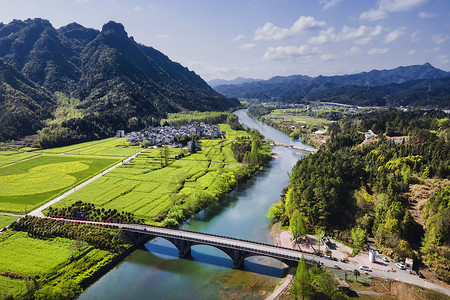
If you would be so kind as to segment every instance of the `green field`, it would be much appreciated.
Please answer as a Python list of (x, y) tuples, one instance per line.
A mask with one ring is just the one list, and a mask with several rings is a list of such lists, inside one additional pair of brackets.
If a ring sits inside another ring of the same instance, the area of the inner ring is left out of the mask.
[[(62, 207), (79, 200), (92, 203), (102, 208), (131, 212), (150, 223), (154, 223), (155, 218), (179, 206), (184, 208), (196, 206), (194, 198), (216, 199), (224, 193), (228, 191), (228, 187), (236, 184), (236, 177), (243, 173), (241, 164), (237, 163), (231, 150), (231, 141), (219, 139), (200, 140), (201, 151), (191, 154), (185, 149), (172, 148), (164, 149), (147, 149), (129, 163), (118, 168), (59, 202), (53, 207)], [(237, 132), (228, 127), (224, 126), (231, 137), (247, 136), (246, 132)], [(185, 155), (180, 159), (174, 159), (181, 154)]]
[(10, 216), (8, 216), (0, 215), (0, 229), (13, 222), (18, 219), (18, 217)]
[(123, 138), (111, 138), (100, 140), (82, 143), (63, 147), (41, 150), (39, 152), (48, 153), (52, 153), (57, 154), (64, 153), (74, 155), (85, 155), (108, 156), (118, 156), (127, 157), (136, 153), (142, 150), (142, 147), (138, 146), (130, 146), (125, 137)]
[(0, 168), (3, 166), (17, 162), (23, 160), (39, 155), (41, 153), (33, 152), (29, 152), (9, 151), (0, 151)]
[(28, 160), (18, 162), (12, 165), (0, 168), (0, 211), (18, 213), (23, 213), (25, 209), (29, 211), (55, 197), (65, 191), (73, 187), (119, 161), (121, 159), (89, 156), (90, 157), (62, 155), (41, 155)]
[[(0, 269), (0, 273), (7, 272), (19, 275), (21, 278), (15, 279), (5, 276), (0, 276), (0, 298), (3, 299), (7, 296), (14, 296), (18, 298), (23, 298), (31, 281), (26, 279), (29, 277), (37, 278), (40, 286), (44, 283), (49, 285), (46, 289), (55, 289), (56, 292), (69, 281), (79, 284), (84, 279), (92, 274), (91, 272), (96, 269), (109, 262), (115, 255), (107, 251), (96, 249), (85, 244), (83, 245), (76, 241), (62, 238), (54, 238), (45, 240), (28, 237), (27, 232), (19, 232), (10, 230), (0, 236), (0, 254), (1, 260)], [(70, 260), (71, 257), (78, 257), (74, 262)]]
[[(274, 118), (284, 118), (284, 121), (292, 121), (306, 124), (324, 126), (328, 125), (334, 121), (332, 121), (318, 117), (312, 117), (309, 112), (303, 109), (275, 109), (270, 114), (263, 116), (267, 119)], [(272, 121), (278, 122), (282, 122), (282, 120), (272, 119)]]

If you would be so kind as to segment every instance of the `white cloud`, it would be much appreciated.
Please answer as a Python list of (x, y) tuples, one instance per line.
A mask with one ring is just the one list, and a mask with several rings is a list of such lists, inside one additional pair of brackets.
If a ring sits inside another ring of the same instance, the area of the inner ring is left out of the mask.
[(235, 42), (239, 41), (245, 38), (245, 35), (241, 34), (239, 34), (231, 41)]
[(395, 12), (411, 10), (412, 9), (420, 6), (429, 1), (427, 0), (379, 0), (378, 3), (379, 10), (383, 10), (389, 12)]
[(434, 41), (436, 45), (439, 45), (445, 42), (446, 40), (447, 42), (448, 37), (443, 36), (440, 34), (436, 34), (432, 36), (433, 43)]
[(339, 58), (337, 55), (331, 54), (324, 54), (320, 56), (321, 60), (327, 61), (336, 60)]
[(419, 35), (419, 31), (417, 31), (413, 32), (410, 36), (410, 41), (415, 42), (419, 42), (420, 40)]
[(377, 36), (381, 34), (383, 30), (383, 27), (379, 25), (375, 27), (370, 27), (363, 25), (362, 24), (359, 28), (355, 28), (347, 26), (344, 26), (341, 31), (337, 36), (337, 40), (349, 40), (362, 38), (372, 38)]
[(289, 28), (280, 28), (269, 22), (268, 22), (261, 27), (258, 27), (255, 31), (255, 35), (254, 40), (280, 40), (290, 36), (322, 28), (326, 26), (326, 21), (315, 21), (314, 17), (308, 16), (302, 16)]
[(240, 48), (244, 50), (249, 50), (255, 47), (256, 45), (253, 43), (247, 43), (240, 46)]
[(91, 0), (76, 0), (76, 2), (82, 3), (86, 3), (90, 1)]
[(389, 15), (383, 10), (377, 10), (371, 9), (370, 11), (364, 12), (359, 16), (359, 19), (362, 21), (368, 21), (372, 22), (380, 20), (385, 18)]
[(323, 6), (323, 10), (326, 10), (334, 6), (343, 1), (344, 0), (320, 0), (319, 4), (321, 5), (325, 5)]
[(359, 47), (353, 46), (355, 47), (350, 48), (350, 54), (354, 55), (358, 55), (362, 53), (362, 49)]
[(170, 38), (169, 37), (169, 35), (167, 34), (159, 34), (158, 33), (157, 38), (166, 39)]
[(449, 63), (449, 60), (447, 55), (444, 54), (437, 57), (442, 63)]
[(390, 43), (395, 41), (405, 34), (406, 33), (402, 30), (404, 29), (399, 28), (389, 33), (386, 37), (384, 41), (384, 43)]
[(143, 8), (138, 6), (137, 5), (134, 9), (134, 10), (139, 12), (143, 10)]
[(408, 55), (414, 55), (418, 52), (415, 50), (411, 49), (408, 51)]
[(418, 15), (420, 18), (425, 19), (433, 18), (437, 16), (437, 14), (436, 13), (420, 12)]
[(388, 53), (391, 50), (387, 48), (373, 48), (371, 49), (367, 52), (370, 55), (379, 55)]
[(308, 56), (319, 53), (319, 48), (315, 47), (311, 47), (307, 45), (303, 45), (298, 47), (296, 46), (285, 46), (273, 47), (269, 47), (266, 51), (263, 58), (267, 60), (284, 60), (293, 59), (301, 57)]
[(323, 44), (329, 41), (335, 40), (336, 36), (334, 32), (334, 28), (332, 27), (331, 27), (326, 30), (322, 30), (319, 34), (318, 36), (310, 38), (308, 41), (309, 44)]

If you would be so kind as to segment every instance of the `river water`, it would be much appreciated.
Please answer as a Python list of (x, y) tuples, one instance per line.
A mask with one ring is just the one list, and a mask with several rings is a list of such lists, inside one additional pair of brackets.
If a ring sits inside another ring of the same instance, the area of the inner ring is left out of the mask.
[[(285, 266), (272, 258), (254, 257), (246, 259), (243, 268), (238, 270), (232, 269), (232, 260), (221, 251), (213, 247), (198, 245), (192, 247), (191, 258), (178, 258), (177, 249), (169, 242), (161, 238), (157, 238), (148, 243), (141, 249), (135, 251), (81, 294), (79, 299), (243, 299), (260, 299), (267, 295), (285, 275)], [(266, 216), (269, 207), (279, 200), (282, 188), (288, 185), (290, 171), (301, 155), (295, 149), (276, 147), (272, 150), (280, 157), (270, 162), (267, 167), (245, 183), (238, 187), (214, 205), (187, 221), (182, 227), (184, 229), (268, 243), (272, 243), (270, 232), (270, 225)], [(281, 143), (305, 146), (299, 142), (294, 142), (286, 135), (275, 129), (247, 116), (244, 109), (235, 112), (240, 122), (259, 131), (267, 138)], [(264, 294), (261, 290), (269, 291)]]

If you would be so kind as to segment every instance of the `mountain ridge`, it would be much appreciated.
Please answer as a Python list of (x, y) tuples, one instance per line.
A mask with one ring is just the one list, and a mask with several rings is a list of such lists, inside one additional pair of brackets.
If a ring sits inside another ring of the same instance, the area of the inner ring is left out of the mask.
[[(79, 140), (83, 140), (113, 135), (116, 129), (132, 129), (149, 124), (171, 112), (190, 110), (227, 110), (240, 104), (238, 100), (225, 97), (212, 89), (200, 76), (178, 63), (170, 60), (166, 55), (155, 49), (135, 42), (133, 38), (129, 37), (123, 25), (112, 21), (104, 24), (101, 31), (84, 27), (74, 22), (56, 29), (45, 19), (28, 19), (24, 21), (16, 20), (0, 26), (0, 59), (13, 67), (52, 96), (63, 93), (64, 97), (77, 99), (77, 109), (84, 112), (85, 116), (73, 120), (65, 119), (51, 121), (52, 127), (45, 132), (51, 131), (58, 126), (67, 127), (70, 132), (76, 132)], [(99, 124), (98, 128), (89, 128), (95, 135), (88, 132), (77, 134), (83, 123), (82, 119)], [(56, 105), (50, 111), (56, 111)]]
[(225, 85), (214, 87), (217, 91), (227, 96), (250, 99), (253, 98), (258, 98), (266, 100), (275, 98), (280, 100), (291, 101), (307, 100), (313, 98), (316, 100), (320, 100), (319, 96), (322, 92), (324, 97), (328, 92), (338, 89), (351, 86), (370, 88), (392, 84), (401, 84), (409, 81), (435, 79), (449, 77), (450, 73), (433, 67), (429, 62), (422, 65), (402, 66), (388, 70), (374, 70), (352, 74), (329, 76), (323, 76), (311, 77), (303, 75), (280, 76), (276, 76), (264, 81), (250, 83), (246, 83), (239, 85)]

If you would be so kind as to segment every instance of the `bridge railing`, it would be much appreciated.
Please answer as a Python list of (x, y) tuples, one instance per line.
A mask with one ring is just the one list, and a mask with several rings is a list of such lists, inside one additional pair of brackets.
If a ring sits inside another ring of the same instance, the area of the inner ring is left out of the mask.
[[(47, 217), (61, 221), (73, 223), (79, 223), (97, 226), (107, 226), (111, 228), (130, 229), (141, 232), (147, 234), (152, 234), (147, 229), (143, 228), (143, 229), (135, 227), (130, 228), (135, 224), (126, 224), (102, 222), (94, 222), (79, 220), (70, 219), (68, 220), (63, 217)], [(187, 232), (196, 234), (200, 234), (206, 236), (217, 237), (221, 238), (235, 241), (255, 244), (276, 249), (280, 249), (292, 251), (300, 253), (304, 253), (303, 251), (296, 249), (264, 243), (256, 241), (253, 241), (209, 233), (205, 233), (199, 232), (183, 229), (172, 229), (168, 228), (171, 230), (176, 231)], [(270, 254), (274, 253), (269, 251), (252, 249), (238, 245), (232, 245), (225, 243), (217, 242), (213, 242), (217, 245), (231, 247), (244, 250), (250, 250), (255, 252)], [(157, 234), (164, 234), (165, 236), (178, 238), (179, 239), (186, 239), (186, 236), (181, 235), (174, 233), (160, 232)], [(167, 228), (149, 225), (136, 224), (134, 225), (142, 226), (150, 228), (159, 229), (167, 229)], [(189, 239), (195, 241), (204, 243), (207, 242), (205, 239), (200, 239), (193, 237), (189, 237)], [(277, 254), (277, 256), (282, 256), (288, 258), (295, 258), (295, 256), (288, 256), (284, 254)]]

